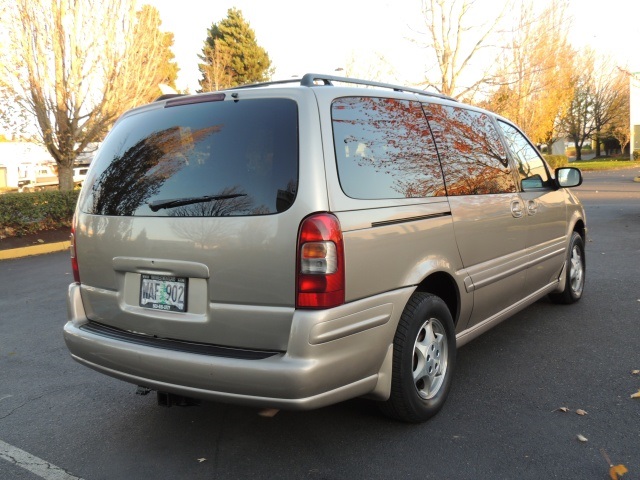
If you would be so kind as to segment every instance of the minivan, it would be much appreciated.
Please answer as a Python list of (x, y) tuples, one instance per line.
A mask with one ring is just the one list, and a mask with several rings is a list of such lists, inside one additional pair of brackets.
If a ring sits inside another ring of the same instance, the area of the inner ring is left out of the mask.
[(73, 358), (85, 366), (137, 386), (139, 392), (157, 391), (159, 403), (184, 405), (204, 400), (278, 409), (309, 410), (361, 396), (377, 401), (385, 414), (406, 422), (422, 422), (440, 411), (449, 391), (455, 367), (456, 349), (544, 296), (564, 305), (579, 301), (584, 290), (586, 221), (583, 207), (569, 188), (582, 184), (581, 171), (568, 167), (551, 170), (529, 138), (508, 119), (438, 94), (403, 86), (311, 73), (305, 77), (192, 95), (169, 95), (123, 114), (109, 133), (93, 161), (79, 197), (72, 232), (73, 281), (68, 290), (68, 318), (63, 335)]

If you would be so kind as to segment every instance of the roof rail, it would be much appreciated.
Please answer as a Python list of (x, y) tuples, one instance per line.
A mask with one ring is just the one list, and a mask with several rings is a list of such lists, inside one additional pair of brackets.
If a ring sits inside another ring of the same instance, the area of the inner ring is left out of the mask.
[[(391, 89), (395, 91), (412, 93), (444, 99), (452, 101), (458, 101), (452, 97), (440, 93), (430, 92), (416, 88), (406, 87), (402, 86), (353, 78), (328, 75), (311, 73), (307, 73), (301, 78), (294, 78), (283, 80), (265, 82), (250, 84), (229, 88), (229, 90), (243, 89), (291, 83), (298, 83), (302, 86), (311, 87), (323, 85), (326, 86), (332, 86), (334, 82), (361, 85)], [(322, 82), (321, 84), (316, 82)]]
[(300, 82), (301, 85), (309, 87), (313, 86), (317, 86), (317, 81), (321, 81), (325, 85), (333, 85), (332, 82), (337, 82), (385, 88), (400, 92), (406, 92), (435, 97), (453, 101), (457, 101), (452, 97), (438, 93), (425, 91), (420, 89), (385, 83), (346, 77), (308, 73), (303, 76)]

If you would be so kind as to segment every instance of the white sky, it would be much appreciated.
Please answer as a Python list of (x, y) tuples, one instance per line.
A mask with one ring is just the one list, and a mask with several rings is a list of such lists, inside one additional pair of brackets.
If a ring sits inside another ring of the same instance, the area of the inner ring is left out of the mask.
[[(160, 29), (174, 33), (174, 52), (180, 70), (177, 85), (179, 89), (189, 88), (192, 93), (198, 88), (199, 73), (197, 56), (201, 51), (209, 27), (227, 17), (228, 8), (237, 7), (255, 32), (259, 45), (266, 49), (276, 70), (275, 79), (287, 78), (306, 73), (334, 73), (336, 68), (354, 67), (358, 76), (366, 76), (380, 69), (378, 59), (381, 54), (389, 66), (383, 68), (381, 80), (397, 83), (414, 84), (422, 82), (428, 67), (425, 52), (408, 39), (416, 36), (421, 27), (421, 0), (324, 0), (317, 2), (306, 2), (299, 0), (233, 0), (204, 2), (200, 0), (137, 0), (141, 3), (150, 3), (159, 9), (163, 23)], [(635, 71), (640, 70), (640, 36), (637, 27), (640, 11), (640, 0), (569, 0), (573, 24), (569, 35), (574, 47), (589, 45), (602, 54), (613, 56), (619, 64)], [(499, 0), (477, 0), (478, 4), (487, 6), (478, 11), (493, 12), (503, 3)]]

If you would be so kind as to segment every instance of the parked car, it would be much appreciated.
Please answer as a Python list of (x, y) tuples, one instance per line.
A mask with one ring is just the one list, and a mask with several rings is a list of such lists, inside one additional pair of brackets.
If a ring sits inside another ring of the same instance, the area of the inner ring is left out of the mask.
[(438, 412), (450, 390), (457, 348), (546, 295), (566, 305), (581, 299), (585, 278), (585, 213), (578, 199), (567, 189), (583, 182), (578, 168), (551, 169), (519, 128), (507, 119), (440, 95), (406, 87), (310, 73), (300, 79), (252, 85), (220, 92), (168, 97), (123, 114), (102, 144), (80, 194), (73, 229), (72, 263), (75, 280), (68, 292), (69, 319), (63, 332), (72, 357), (90, 368), (141, 387), (140, 392), (157, 391), (162, 405), (183, 404), (200, 399), (280, 409), (311, 409), (362, 396), (379, 401), (383, 412), (402, 421), (421, 422)]

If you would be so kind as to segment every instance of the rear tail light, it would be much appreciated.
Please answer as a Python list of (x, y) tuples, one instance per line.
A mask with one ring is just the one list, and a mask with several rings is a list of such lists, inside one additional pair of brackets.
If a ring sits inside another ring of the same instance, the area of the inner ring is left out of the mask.
[(342, 233), (338, 219), (334, 215), (323, 213), (313, 215), (303, 220), (299, 232), (297, 250), (298, 254), (296, 280), (296, 308), (318, 309), (329, 308), (341, 305), (345, 302), (344, 249)]
[(76, 249), (75, 233), (76, 229), (76, 219), (74, 214), (72, 222), (71, 232), (70, 239), (70, 250), (71, 262), (73, 273), (73, 278), (76, 283), (80, 283), (78, 264)]

